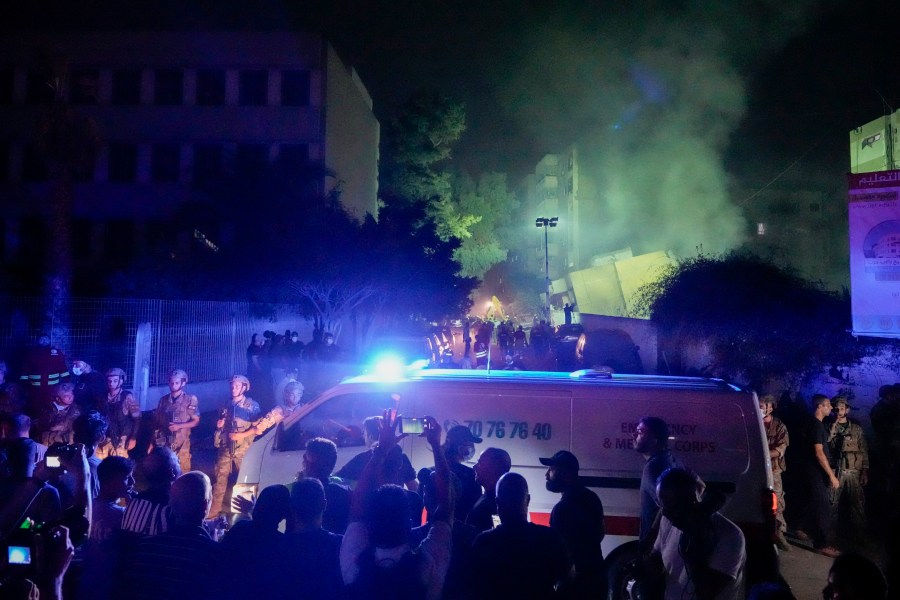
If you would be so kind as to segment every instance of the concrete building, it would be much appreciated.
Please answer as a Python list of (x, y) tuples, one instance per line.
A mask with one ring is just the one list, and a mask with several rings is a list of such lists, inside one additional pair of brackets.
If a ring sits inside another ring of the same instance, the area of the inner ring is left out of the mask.
[[(23, 32), (5, 35), (0, 43), (0, 230), (0, 254), (4, 262), (20, 261), (39, 251), (46, 237), (51, 181), (38, 133), (54, 95), (53, 66), (65, 62), (67, 76), (58, 80), (61, 92), (74, 113), (95, 122), (99, 140), (98, 152), (90, 167), (78, 174), (73, 192), (73, 260), (82, 265), (138, 255), (178, 213), (179, 207), (203, 195), (203, 184), (226, 173), (253, 174), (276, 160), (299, 168), (317, 163), (329, 171), (314, 182), (320, 196), (339, 188), (341, 204), (358, 220), (377, 213), (377, 185), (380, 126), (373, 113), (371, 98), (354, 70), (343, 63), (332, 46), (319, 35), (310, 33), (198, 32), (57, 33)], [(215, 246), (217, 233), (195, 231), (194, 238)]]
[[(520, 183), (517, 189), (524, 211), (523, 218), (530, 223), (539, 217), (559, 217), (558, 227), (550, 229), (548, 237), (549, 267), (549, 277), (554, 280), (563, 276), (567, 271), (580, 268), (582, 260), (580, 254), (581, 228), (579, 204), (578, 159), (578, 148), (573, 145), (562, 153), (545, 155), (536, 165), (534, 173), (527, 175)], [(545, 261), (544, 232), (536, 228), (534, 236), (527, 244), (527, 249), (524, 253), (529, 269), (543, 274)]]

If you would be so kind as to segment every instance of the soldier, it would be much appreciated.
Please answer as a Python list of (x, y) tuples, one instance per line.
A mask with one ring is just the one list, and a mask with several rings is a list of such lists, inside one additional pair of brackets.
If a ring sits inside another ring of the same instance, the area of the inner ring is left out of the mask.
[(191, 446), (190, 441), (191, 429), (197, 426), (200, 421), (197, 396), (186, 392), (185, 387), (188, 381), (188, 376), (184, 370), (176, 369), (169, 374), (168, 384), (171, 391), (160, 399), (155, 415), (155, 422), (154, 445), (158, 447), (169, 447), (176, 453), (182, 472), (185, 473), (191, 471)]
[(128, 451), (134, 448), (136, 444), (136, 437), (141, 415), (140, 407), (132, 392), (123, 389), (125, 381), (125, 372), (120, 368), (110, 368), (106, 374), (107, 392), (106, 397), (100, 400), (99, 412), (109, 420), (108, 439), (97, 448), (96, 455), (100, 460), (111, 455), (128, 457)]
[(776, 545), (782, 550), (788, 551), (792, 548), (784, 536), (786, 529), (786, 522), (784, 516), (785, 507), (782, 474), (786, 469), (785, 454), (789, 441), (787, 428), (782, 421), (774, 416), (773, 412), (777, 406), (778, 400), (774, 394), (766, 394), (759, 398), (759, 405), (766, 433), (773, 477), (773, 489), (777, 498), (776, 521), (777, 528), (776, 535)]
[(299, 408), (305, 404), (300, 402), (305, 388), (299, 381), (292, 381), (287, 383), (284, 387), (282, 403), (276, 406), (263, 417), (254, 423), (252, 427), (245, 434), (255, 436), (265, 433), (270, 428), (283, 421), (290, 416)]
[(39, 420), (37, 429), (40, 443), (49, 446), (56, 443), (71, 444), (73, 435), (73, 423), (80, 414), (78, 407), (74, 402), (74, 385), (67, 382), (58, 385), (56, 389), (56, 396), (51, 404), (45, 408)]
[(213, 519), (223, 512), (223, 505), (231, 473), (239, 470), (243, 458), (250, 446), (256, 433), (253, 426), (260, 412), (259, 405), (246, 394), (250, 388), (250, 383), (247, 377), (242, 375), (234, 375), (231, 379), (231, 401), (223, 411), (218, 421), (213, 443), (218, 450), (215, 468), (215, 482), (209, 516)]
[(832, 532), (838, 531), (841, 503), (845, 503), (849, 513), (851, 530), (856, 535), (861, 536), (866, 526), (864, 493), (863, 488), (868, 482), (868, 473), (869, 465), (867, 445), (862, 427), (857, 423), (849, 419), (849, 413), (852, 407), (846, 397), (838, 396), (833, 399), (836, 416), (835, 420), (828, 428), (828, 442), (836, 475), (840, 482), (840, 486), (834, 490), (832, 497)]

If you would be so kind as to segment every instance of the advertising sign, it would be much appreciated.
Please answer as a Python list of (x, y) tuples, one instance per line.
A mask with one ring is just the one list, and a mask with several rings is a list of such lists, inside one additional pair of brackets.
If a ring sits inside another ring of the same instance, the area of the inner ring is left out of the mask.
[(900, 170), (849, 175), (849, 228), (852, 322), (853, 335), (881, 337), (900, 337)]

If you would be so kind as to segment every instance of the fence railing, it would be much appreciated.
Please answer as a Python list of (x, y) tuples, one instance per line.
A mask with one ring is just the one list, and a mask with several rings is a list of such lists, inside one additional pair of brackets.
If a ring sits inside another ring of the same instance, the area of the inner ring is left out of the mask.
[[(293, 306), (279, 306), (271, 319), (259, 315), (272, 313), (270, 307), (237, 302), (183, 301), (97, 298), (99, 299), (71, 299), (66, 340), (50, 340), (63, 350), (69, 363), (73, 360), (84, 360), (101, 372), (111, 367), (122, 367), (137, 384), (142, 378), (145, 385), (165, 385), (171, 369), (183, 368), (193, 381), (211, 381), (223, 379), (246, 370), (246, 351), (253, 333), (297, 331), (304, 343), (312, 338), (312, 323), (303, 318)], [(0, 297), (0, 360), (6, 360), (11, 375), (18, 375), (23, 352), (38, 341), (47, 314), (45, 300), (39, 297)]]

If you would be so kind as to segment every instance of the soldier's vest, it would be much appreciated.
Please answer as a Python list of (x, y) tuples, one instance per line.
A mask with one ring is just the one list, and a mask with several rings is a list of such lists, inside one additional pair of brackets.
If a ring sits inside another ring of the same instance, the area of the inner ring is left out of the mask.
[(125, 413), (125, 399), (128, 393), (122, 389), (113, 400), (107, 402), (106, 411), (106, 416), (109, 423), (108, 436), (116, 445), (122, 436), (132, 436), (132, 431), (133, 423), (130, 415)]

